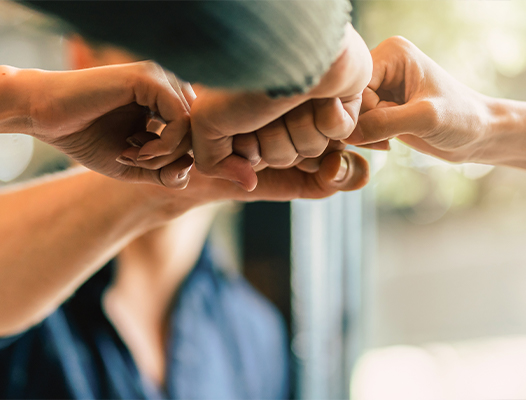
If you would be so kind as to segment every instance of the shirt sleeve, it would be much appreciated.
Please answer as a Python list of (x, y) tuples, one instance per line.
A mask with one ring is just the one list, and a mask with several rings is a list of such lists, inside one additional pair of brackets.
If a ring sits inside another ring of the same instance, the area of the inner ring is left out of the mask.
[(350, 18), (350, 0), (298, 0), (278, 1), (234, 0), (228, 1), (113, 2), (89, 1), (21, 1), (24, 3), (59, 17), (73, 29), (89, 39), (104, 43), (111, 43), (125, 48), (142, 57), (155, 60), (187, 81), (201, 83), (207, 86), (249, 90), (265, 90), (273, 95), (283, 95), (304, 92), (316, 84), (337, 56), (346, 25)]
[(0, 337), (0, 350), (1, 350), (5, 349), (11, 345), (24, 335), (24, 333), (20, 333), (20, 334), (9, 336), (4, 337)]

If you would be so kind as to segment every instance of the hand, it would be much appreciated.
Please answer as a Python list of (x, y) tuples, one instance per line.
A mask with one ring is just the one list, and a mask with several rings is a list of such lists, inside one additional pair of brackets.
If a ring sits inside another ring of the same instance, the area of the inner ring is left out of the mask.
[(404, 38), (396, 37), (385, 40), (371, 52), (373, 60), (373, 77), (363, 95), (362, 112), (356, 129), (345, 142), (353, 145), (377, 144), (392, 138), (396, 137), (418, 150), (449, 161), (459, 162), (466, 161), (479, 161), (487, 132), (489, 117), (486, 97), (474, 91), (453, 78), (415, 46)]
[[(190, 150), (189, 122), (189, 107), (182, 92), (176, 92), (169, 82), (169, 78), (162, 68), (150, 61), (130, 64), (63, 72), (53, 72), (34, 70), (20, 70), (14, 73), (16, 88), (20, 97), (26, 96), (29, 100), (28, 112), (30, 124), (29, 134), (52, 145), (87, 167), (105, 175), (129, 182), (143, 182), (181, 188), (185, 183), (176, 178), (182, 170), (192, 164), (187, 157), (181, 158)], [(161, 134), (141, 147), (137, 155), (142, 162), (140, 166), (135, 161), (119, 155), (130, 146), (126, 141), (127, 137), (145, 132), (148, 119), (152, 113), (167, 122)]]
[(290, 166), (299, 157), (316, 157), (324, 151), (330, 139), (342, 139), (348, 137), (355, 127), (361, 101), (361, 92), (369, 80), (371, 67), (369, 52), (359, 35), (349, 25), (342, 45), (344, 50), (315, 88), (307, 94), (284, 98), (272, 99), (261, 93), (238, 93), (202, 88), (192, 106), (192, 139), (197, 168), (206, 175), (224, 178), (236, 182), (249, 191), (254, 189), (257, 183), (257, 176), (252, 167), (262, 160), (270, 166)]
[[(149, 206), (150, 210), (155, 209), (160, 210), (160, 214), (149, 212), (150, 216), (161, 219), (157, 224), (175, 218), (190, 209), (206, 203), (225, 200), (249, 201), (287, 201), (299, 198), (317, 199), (328, 197), (339, 191), (347, 191), (360, 189), (367, 183), (369, 176), (367, 162), (359, 154), (345, 150), (332, 150), (319, 157), (307, 167), (300, 166), (283, 169), (265, 168), (257, 173), (259, 184), (254, 191), (248, 192), (232, 182), (226, 180), (207, 177), (195, 169), (190, 172), (191, 179), (185, 191), (174, 191), (170, 189), (150, 186), (147, 192), (154, 202), (156, 206)], [(145, 191), (138, 185), (126, 185), (128, 189), (136, 191), (136, 195), (128, 193), (127, 197), (135, 198), (144, 197)]]

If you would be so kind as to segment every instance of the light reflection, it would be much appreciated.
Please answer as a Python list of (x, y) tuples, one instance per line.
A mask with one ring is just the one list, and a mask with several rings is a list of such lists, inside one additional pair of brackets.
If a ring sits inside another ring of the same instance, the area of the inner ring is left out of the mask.
[(455, 400), (496, 398), (501, 399), (526, 399), (526, 382), (523, 377), (526, 372), (526, 336), (510, 336), (472, 340), (454, 343), (433, 343), (421, 347), (413, 346), (395, 346), (371, 350), (365, 353), (357, 363), (351, 385), (351, 399), (356, 400), (425, 400), (442, 399)]
[(33, 154), (34, 146), (33, 139), (31, 136), (19, 134), (2, 134), (0, 137), (0, 181), (7, 182), (12, 180), (19, 176), (26, 169), (30, 162)]

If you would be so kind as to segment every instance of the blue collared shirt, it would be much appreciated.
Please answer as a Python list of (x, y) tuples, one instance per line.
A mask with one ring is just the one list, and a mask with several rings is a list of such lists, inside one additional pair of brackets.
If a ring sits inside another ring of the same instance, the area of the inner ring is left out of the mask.
[(113, 265), (106, 266), (80, 288), (75, 295), (40, 324), (15, 337), (0, 338), (0, 398), (149, 399), (282, 399), (288, 397), (289, 372), (287, 339), (284, 324), (276, 309), (260, 295), (241, 276), (230, 277), (215, 268), (205, 251), (183, 285), (174, 303), (171, 317), (167, 359), (166, 386), (162, 390), (141, 374), (128, 349), (104, 313), (101, 303), (102, 293), (112, 279)]

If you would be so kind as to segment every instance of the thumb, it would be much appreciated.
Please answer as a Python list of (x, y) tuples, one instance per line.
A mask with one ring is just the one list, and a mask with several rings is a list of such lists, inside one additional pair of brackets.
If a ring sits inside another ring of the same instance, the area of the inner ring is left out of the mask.
[(413, 134), (419, 136), (430, 128), (429, 122), (426, 113), (422, 113), (421, 107), (416, 104), (410, 103), (387, 107), (378, 107), (362, 114), (359, 118), (357, 126), (349, 138), (345, 139), (344, 142), (354, 145), (360, 145), (374, 143), (390, 139), (401, 134)]
[(360, 189), (368, 182), (369, 174), (368, 163), (363, 157), (356, 153), (344, 150), (331, 153), (324, 157), (321, 163), (319, 171), (315, 174), (311, 174), (315, 177), (319, 186), (327, 190), (342, 191), (348, 191)]

